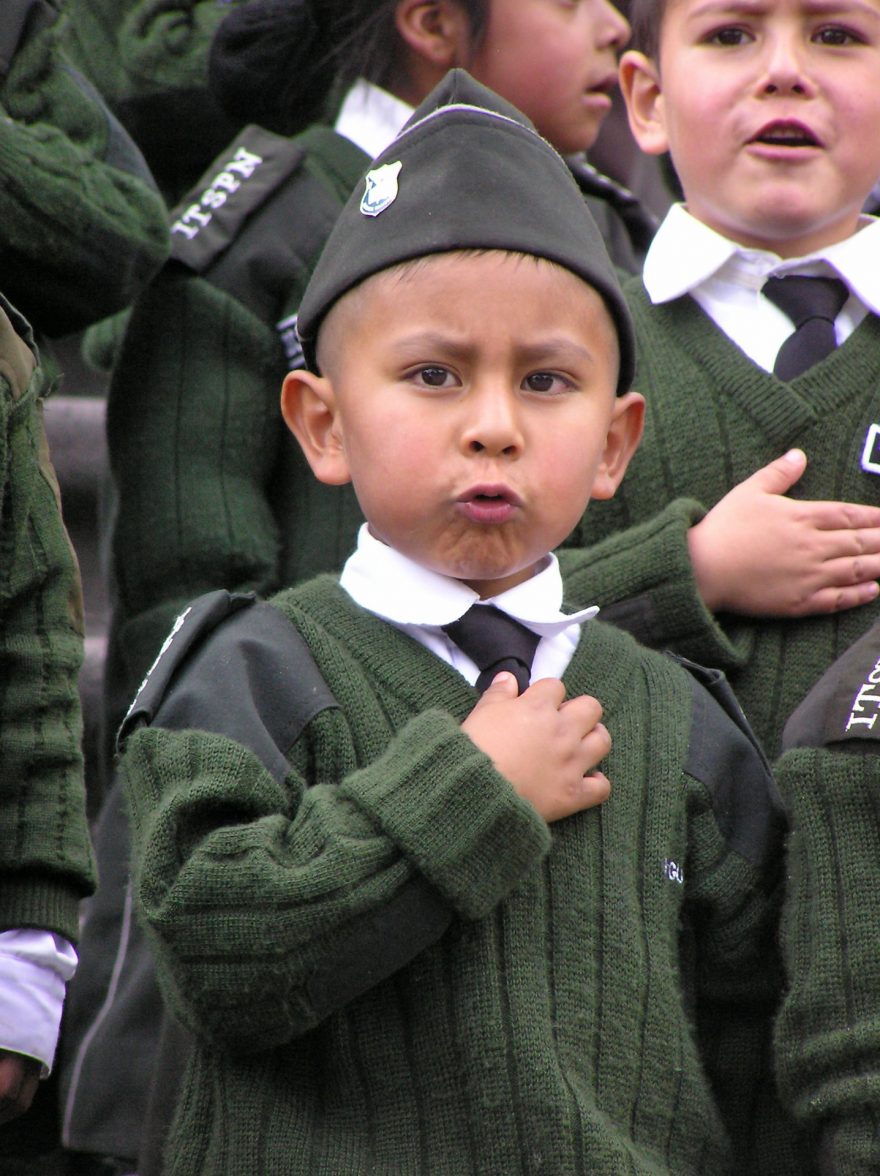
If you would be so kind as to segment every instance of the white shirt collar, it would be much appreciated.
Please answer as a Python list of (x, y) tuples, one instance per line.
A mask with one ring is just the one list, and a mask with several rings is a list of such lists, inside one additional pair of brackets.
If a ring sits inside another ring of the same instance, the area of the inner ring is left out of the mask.
[(343, 101), (333, 128), (372, 158), (379, 156), (398, 134), (413, 112), (413, 108), (385, 90), (363, 79), (358, 79), (351, 88)]
[(880, 218), (865, 216), (861, 217), (859, 230), (844, 240), (796, 259), (782, 259), (774, 252), (743, 247), (713, 230), (690, 215), (681, 203), (671, 207), (655, 236), (646, 257), (643, 274), (644, 285), (652, 303), (666, 302), (696, 290), (716, 276), (758, 290), (770, 274), (835, 272), (846, 281), (853, 293), (875, 314), (880, 314)]
[[(346, 562), (340, 578), (341, 587), (361, 606), (393, 624), (439, 627), (458, 619), (479, 599), (478, 594), (461, 582), (426, 568), (375, 538), (364, 523), (359, 532), (357, 549)], [(563, 586), (557, 558), (550, 553), (545, 567), (533, 577), (487, 601), (542, 635), (549, 636), (594, 617), (599, 608), (591, 607), (572, 614), (562, 614)]]

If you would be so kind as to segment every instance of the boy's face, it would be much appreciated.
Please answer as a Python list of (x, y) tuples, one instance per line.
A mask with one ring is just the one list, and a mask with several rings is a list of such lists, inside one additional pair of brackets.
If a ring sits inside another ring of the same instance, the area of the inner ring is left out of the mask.
[(617, 84), (617, 55), (629, 39), (629, 24), (607, 0), (490, 0), (488, 19), (481, 42), (474, 51), (455, 63), (463, 65), (478, 81), (496, 91), (530, 118), (540, 134), (564, 155), (591, 147), (611, 106), (611, 94)]
[(670, 150), (690, 213), (720, 233), (747, 246), (770, 249), (784, 256), (799, 256), (848, 237), (855, 229), (862, 203), (880, 174), (880, 0), (671, 0), (662, 24), (658, 62), (627, 52), (621, 62), (621, 81), (635, 138), (651, 154)]
[(322, 328), (321, 359), (326, 377), (294, 371), (285, 381), (281, 408), (318, 478), (331, 484), (351, 481), (374, 535), (424, 566), (467, 583), (486, 598), (528, 579), (546, 554), (572, 531), (591, 496), (611, 497), (640, 436), (643, 403), (636, 393), (615, 397), (619, 353), (615, 329), (600, 296), (570, 272), (547, 262), (498, 252), (476, 255), (444, 254), (376, 275), (338, 302)]

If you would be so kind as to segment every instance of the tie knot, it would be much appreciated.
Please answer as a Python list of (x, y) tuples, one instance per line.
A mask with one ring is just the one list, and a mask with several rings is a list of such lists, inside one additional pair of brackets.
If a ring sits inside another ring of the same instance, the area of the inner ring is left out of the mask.
[(511, 672), (515, 675), (521, 693), (529, 684), (532, 662), (540, 637), (494, 605), (474, 605), (458, 620), (442, 627), (455, 643), (477, 666), (480, 672), (476, 685), (480, 693), (486, 690), (497, 673), (503, 670)]
[(833, 323), (848, 298), (848, 287), (841, 279), (829, 277), (794, 276), (772, 277), (767, 280), (762, 289), (763, 294), (789, 317), (798, 329), (810, 319), (819, 318)]

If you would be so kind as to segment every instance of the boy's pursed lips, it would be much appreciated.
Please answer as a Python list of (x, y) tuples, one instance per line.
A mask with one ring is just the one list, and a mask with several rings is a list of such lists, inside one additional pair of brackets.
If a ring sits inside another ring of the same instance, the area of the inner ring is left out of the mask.
[(462, 513), (472, 521), (484, 523), (497, 523), (506, 521), (513, 517), (523, 505), (521, 498), (506, 484), (478, 484), (468, 489), (457, 498), (456, 502)]
[(749, 139), (748, 143), (788, 149), (799, 148), (820, 148), (824, 145), (813, 130), (800, 120), (776, 118), (766, 123)]

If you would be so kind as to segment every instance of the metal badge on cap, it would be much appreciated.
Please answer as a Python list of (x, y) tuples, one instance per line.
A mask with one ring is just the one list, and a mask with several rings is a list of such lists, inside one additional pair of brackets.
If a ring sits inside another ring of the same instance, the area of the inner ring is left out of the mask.
[(398, 177), (403, 165), (399, 160), (372, 170), (365, 175), (366, 188), (360, 204), (360, 211), (366, 216), (376, 217), (394, 202), (398, 194)]

